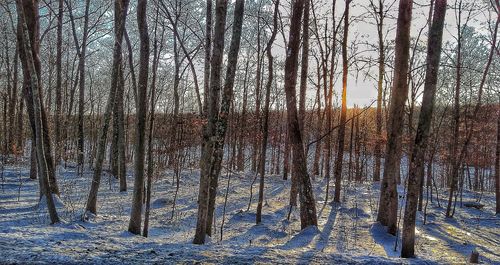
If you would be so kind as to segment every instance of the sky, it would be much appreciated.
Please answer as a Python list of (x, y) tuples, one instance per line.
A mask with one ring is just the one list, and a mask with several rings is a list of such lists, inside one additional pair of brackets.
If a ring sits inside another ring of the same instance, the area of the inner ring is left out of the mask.
[[(351, 67), (347, 88), (347, 103), (350, 108), (355, 104), (362, 107), (369, 105), (377, 98), (377, 87), (376, 80), (363, 78), (363, 74), (359, 74), (357, 78), (355, 72)], [(430, 0), (415, 0), (413, 6), (411, 31), (411, 35), (415, 40), (421, 31), (420, 43), (425, 46), (427, 39), (427, 21), (429, 13)], [(348, 41), (351, 42), (355, 39), (374, 44), (378, 44), (378, 38), (376, 26), (373, 22), (374, 21), (371, 17), (363, 20), (357, 20), (350, 23)], [(456, 31), (456, 19), (457, 13), (453, 8), (455, 4), (455, 0), (448, 0), (448, 7), (445, 24), (445, 30), (443, 34), (443, 42), (452, 41)], [(385, 22), (385, 30), (389, 30), (387, 36), (387, 41), (394, 40), (395, 36), (397, 10), (399, 1), (389, 0), (385, 0), (388, 6), (394, 2), (390, 14), (391, 18), (387, 18)], [(487, 28), (483, 23), (488, 20), (488, 12), (483, 10), (474, 12), (472, 21), (469, 23), (480, 31), (486, 32)], [(366, 10), (369, 0), (354, 0), (350, 9), (350, 18), (362, 17)], [(338, 20), (344, 11), (345, 1), (337, 1), (336, 11)], [(335, 90), (337, 94), (341, 94), (341, 77), (339, 74), (335, 84)], [(378, 58), (376, 53), (364, 53), (364, 56), (372, 56), (374, 59)], [(315, 97), (314, 91), (308, 91), (308, 97)], [(376, 75), (377, 68), (375, 66), (371, 71), (372, 74)], [(320, 9), (331, 9), (331, 6), (325, 5)], [(283, 46), (282, 39), (278, 38), (277, 42), (281, 41), (281, 46)], [(310, 65), (315, 65), (315, 61), (311, 61)], [(462, 16), (466, 16), (466, 12), (462, 12)], [(367, 49), (361, 45), (359, 49)]]

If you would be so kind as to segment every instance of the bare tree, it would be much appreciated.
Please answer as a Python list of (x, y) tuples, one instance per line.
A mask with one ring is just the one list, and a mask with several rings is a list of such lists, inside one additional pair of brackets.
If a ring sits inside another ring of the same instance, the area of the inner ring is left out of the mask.
[[(56, 173), (48, 166), (52, 164), (50, 145), (50, 139), (48, 139), (48, 129), (43, 106), (41, 91), (41, 83), (40, 79), (41, 73), (41, 69), (39, 59), (39, 30), (38, 1), (25, 1), (17, 0), (16, 3), (18, 18), (18, 41), (23, 69), (25, 92), (25, 100), (32, 103), (32, 118), (34, 125), (32, 128), (32, 134), (36, 143), (36, 152), (38, 171), (41, 182), (40, 190), (46, 190), (42, 193), (46, 198), (48, 211), (52, 223), (58, 223), (59, 219), (51, 190), (50, 175)], [(51, 177), (55, 180), (55, 176)]]
[(349, 16), (349, 5), (352, 0), (347, 0), (345, 5), (344, 20), (344, 32), (342, 44), (342, 63), (343, 67), (342, 82), (342, 102), (339, 132), (338, 135), (338, 146), (336, 159), (335, 164), (334, 179), (335, 177), (335, 187), (334, 202), (340, 202), (340, 197), (342, 174), (342, 170), (344, 150), (345, 134), (347, 114), (347, 106), (346, 97), (348, 70), (347, 43), (348, 38)]
[(62, 120), (62, 78), (62, 39), (63, 17), (63, 11), (64, 5), (63, 0), (59, 0), (58, 10), (57, 25), (57, 39), (56, 70), (56, 88), (55, 92), (56, 96), (55, 125), (54, 123), (55, 131), (55, 161), (56, 165), (60, 163), (61, 134)]
[[(156, 14), (154, 31), (153, 54), (152, 71), (152, 75), (150, 93), (150, 109), (148, 129), (148, 133), (147, 166), (147, 174), (146, 197), (145, 217), (144, 221), (143, 236), (148, 238), (149, 227), (150, 211), (152, 188), (152, 182), (154, 170), (153, 159), (153, 139), (155, 120), (155, 103), (157, 98), (156, 91), (156, 85), (158, 68), (159, 64), (160, 54), (163, 46), (164, 30), (162, 30), (161, 34), (161, 38), (162, 39), (158, 40), (157, 35), (159, 7), (157, 6), (156, 10)], [(160, 43), (160, 47), (158, 47), (158, 43)]]
[(302, 135), (305, 135), (304, 125), (306, 114), (306, 98), (308, 71), (309, 49), (309, 22), (310, 0), (306, 0), (304, 4), (304, 11), (302, 35), (302, 48), (300, 77), (299, 102), (299, 123)]
[(140, 37), (140, 55), (137, 100), (137, 119), (136, 132), (135, 155), (135, 176), (133, 198), (132, 203), (131, 214), (128, 231), (134, 234), (141, 234), (141, 225), (144, 184), (144, 171), (145, 149), (146, 116), (147, 108), (147, 94), (149, 66), (149, 40), (147, 18), (146, 12), (147, 4), (147, 0), (138, 0), (137, 11), (137, 19)]
[(263, 136), (259, 170), (260, 177), (259, 190), (259, 194), (256, 215), (256, 222), (257, 224), (261, 223), (262, 219), (262, 209), (264, 194), (264, 183), (266, 163), (267, 144), (268, 140), (269, 132), (269, 114), (270, 100), (271, 88), (273, 81), (273, 63), (272, 46), (276, 36), (277, 32), (277, 25), (279, 5), (279, 0), (276, 0), (273, 18), (273, 27), (271, 35), (266, 47), (266, 50), (268, 62), (268, 78), (265, 89), (265, 99), (263, 115), (263, 123), (262, 132)]
[(219, 94), (221, 87), (221, 77), (224, 42), (224, 31), (226, 20), (227, 4), (227, 0), (217, 0), (215, 10), (215, 23), (213, 39), (213, 44), (210, 61), (210, 84), (206, 104), (206, 113), (207, 123), (203, 128), (202, 151), (200, 162), (200, 182), (198, 200), (198, 208), (197, 225), (193, 244), (204, 244), (205, 240), (205, 235), (210, 233), (210, 229), (207, 230), (207, 223), (212, 221), (208, 217), (209, 206), (210, 186), (213, 171), (211, 163), (215, 150), (214, 142), (210, 139), (215, 134), (217, 118), (220, 106)]
[(195, 237), (193, 241), (194, 244), (204, 244), (206, 235), (211, 235), (212, 224), (215, 207), (216, 192), (218, 184), (218, 179), (221, 169), (223, 150), (229, 112), (233, 95), (233, 88), (240, 44), (242, 24), (243, 24), (244, 0), (237, 0), (235, 4), (232, 36), (228, 56), (227, 69), (224, 87), (222, 93), (222, 102), (219, 104), (219, 96), (221, 88), (221, 75), (224, 44), (224, 34), (226, 21), (227, 5), (227, 0), (217, 0), (215, 8), (216, 12), (211, 63), (210, 86), (209, 95), (207, 103), (207, 115), (208, 121), (203, 130), (202, 156), (200, 160), (200, 186), (198, 200), (198, 216)]
[(401, 138), (403, 126), (404, 107), (408, 94), (408, 82), (407, 82), (410, 41), (410, 31), (413, 0), (400, 0), (397, 26), (394, 68), (396, 71), (394, 72), (393, 83), (389, 113), (388, 136), (388, 140), (386, 148), (386, 154), (383, 178), (381, 188), (379, 207), (377, 219), (381, 224), (388, 227), (388, 233), (392, 234), (396, 234), (397, 228), (397, 211), (398, 207), (397, 180), (397, 172), (399, 172), (399, 147), (401, 143)]
[(407, 182), (408, 182), (407, 198), (406, 202), (403, 227), (401, 256), (405, 258), (414, 257), (415, 230), (415, 226), (418, 198), (421, 187), (420, 183), (422, 180), (420, 174), (424, 172), (425, 153), (427, 148), (433, 113), (441, 51), (443, 30), (446, 12), (447, 0), (436, 0), (434, 7), (433, 21), (430, 29), (427, 47), (427, 56), (426, 73), (422, 104), (419, 117), (419, 121), (411, 156), (409, 173)]
[[(79, 62), (78, 66), (79, 72), (79, 89), (78, 112), (78, 162), (80, 174), (83, 172), (84, 162), (84, 145), (85, 141), (84, 136), (84, 118), (85, 82), (85, 64), (87, 45), (88, 34), (89, 14), (90, 0), (86, 0), (85, 5), (83, 36), (81, 45), (81, 49), (79, 53)], [(75, 42), (76, 43), (76, 33), (74, 30)]]
[[(483, 91), (496, 49), (498, 29), (500, 25), (500, 4), (497, 0), (496, 2), (491, 2), (492, 7), (496, 12), (498, 14), (493, 26), (491, 40), (491, 44), (485, 67), (482, 73), (481, 80), (478, 88), (477, 97), (477, 102), (472, 112), (471, 121), (467, 129), (465, 140), (461, 147), (460, 152), (458, 152), (458, 136), (460, 115), (459, 102), (457, 99), (460, 87), (461, 64), (459, 59), (457, 59), (457, 82), (455, 93), (454, 134), (453, 145), (453, 157), (451, 174), (451, 183), (446, 212), (446, 217), (452, 218), (455, 212), (456, 196), (455, 199), (455, 204), (453, 204), (453, 198), (457, 189), (460, 168), (463, 160), (467, 153), (468, 147), (474, 132), (474, 128), (478, 113), (481, 107)], [(458, 53), (461, 53), (460, 42), (458, 44)], [(459, 27), (459, 41), (461, 38), (461, 27)], [(467, 23), (470, 18), (470, 11), (466, 21)], [(461, 9), (461, 0), (459, 3), (459, 9)], [(460, 25), (460, 15), (457, 23)]]
[(287, 119), (289, 136), (289, 140), (292, 147), (293, 157), (293, 167), (292, 174), (296, 176), (299, 184), (300, 211), (301, 227), (303, 229), (309, 226), (317, 226), (317, 219), (315, 202), (311, 182), (307, 170), (306, 158), (304, 152), (304, 148), (299, 125), (296, 101), (296, 89), (298, 60), (300, 37), (300, 22), (303, 14), (304, 0), (296, 0), (292, 6), (292, 15), (290, 19), (290, 30), (285, 63), (285, 88), (287, 108)]
[(97, 196), (101, 179), (102, 170), (107, 143), (107, 135), (114, 105), (116, 100), (116, 88), (121, 82), (120, 80), (122, 68), (122, 51), (121, 47), (123, 38), (125, 31), (125, 21), (128, 3), (128, 0), (116, 0), (115, 7), (115, 12), (120, 11), (122, 15), (115, 17), (120, 19), (116, 21), (117, 25), (115, 27), (115, 40), (113, 54), (113, 64), (111, 86), (103, 119), (102, 131), (99, 137), (98, 147), (92, 181), (90, 190), (86, 205), (86, 211), (96, 215), (97, 211)]

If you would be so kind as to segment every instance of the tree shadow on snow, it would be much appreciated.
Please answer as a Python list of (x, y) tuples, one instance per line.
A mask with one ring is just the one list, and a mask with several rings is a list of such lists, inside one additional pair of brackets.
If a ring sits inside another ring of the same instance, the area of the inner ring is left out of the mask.
[(383, 226), (379, 223), (374, 223), (370, 229), (370, 234), (371, 232), (372, 237), (376, 243), (383, 247), (388, 257), (399, 257), (400, 255), (399, 251), (394, 251), (394, 243), (396, 239), (396, 237), (387, 233), (387, 228)]

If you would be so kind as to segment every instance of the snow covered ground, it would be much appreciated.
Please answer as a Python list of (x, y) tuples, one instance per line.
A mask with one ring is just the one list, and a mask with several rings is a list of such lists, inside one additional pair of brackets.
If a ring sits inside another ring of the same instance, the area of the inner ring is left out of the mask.
[[(134, 236), (127, 232), (133, 182), (133, 176), (128, 176), (129, 192), (119, 193), (117, 180), (104, 175), (98, 197), (98, 216), (86, 222), (80, 221), (88, 192), (92, 171), (87, 171), (82, 178), (76, 175), (75, 168), (59, 168), (58, 177), (61, 193), (58, 211), (64, 222), (56, 225), (49, 225), (45, 206), (38, 204), (38, 181), (29, 180), (27, 163), (23, 163), (16, 166), (6, 166), (0, 189), (0, 263), (12, 264), (41, 263), (76, 264), (80, 263), (113, 264), (177, 263), (188, 264), (202, 263), (243, 264), (309, 264), (458, 264), (466, 262), (471, 251), (476, 248), (480, 254), (481, 262), (487, 264), (500, 264), (500, 219), (494, 215), (494, 194), (484, 193), (482, 201), (486, 206), (481, 210), (458, 207), (454, 219), (444, 219), (444, 208), (439, 208), (435, 202), (428, 206), (427, 225), (422, 224), (423, 216), (419, 214), (417, 226), (416, 259), (398, 259), (400, 250), (394, 251), (395, 237), (386, 234), (384, 228), (375, 223), (379, 187), (375, 184), (350, 184), (342, 191), (343, 203), (339, 205), (324, 204), (324, 179), (313, 180), (319, 218), (319, 228), (300, 231), (300, 222), (297, 209), (292, 213), (291, 220), (287, 222), (289, 181), (283, 181), (280, 176), (267, 176), (262, 225), (255, 225), (255, 215), (258, 181), (253, 185), (253, 199), (247, 212), (251, 185), (254, 178), (253, 173), (231, 175), (222, 241), (220, 230), (226, 190), (229, 175), (225, 173), (220, 178), (216, 214), (216, 231), (208, 244), (201, 246), (191, 244), (196, 222), (198, 173), (195, 169), (182, 171), (175, 212), (172, 213), (175, 185), (173, 172), (167, 171), (161, 179), (154, 182), (150, 237)], [(477, 194), (465, 193), (463, 201), (473, 201)], [(441, 190), (443, 200), (446, 194)]]

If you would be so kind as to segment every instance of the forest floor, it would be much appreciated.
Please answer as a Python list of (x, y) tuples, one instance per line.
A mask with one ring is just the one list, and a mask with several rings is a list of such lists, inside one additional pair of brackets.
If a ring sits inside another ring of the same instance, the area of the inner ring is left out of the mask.
[[(253, 173), (231, 175), (223, 232), (221, 241), (221, 227), (225, 196), (229, 174), (223, 174), (220, 178), (216, 214), (216, 230), (209, 243), (201, 246), (191, 244), (196, 223), (198, 181), (199, 175), (196, 170), (184, 170), (180, 176), (180, 185), (174, 213), (172, 209), (176, 187), (174, 173), (168, 170), (161, 179), (154, 182), (149, 238), (134, 236), (127, 232), (134, 176), (128, 175), (128, 192), (118, 192), (118, 181), (104, 173), (98, 197), (98, 215), (85, 222), (81, 219), (92, 175), (90, 170), (84, 172), (83, 176), (77, 176), (75, 167), (59, 168), (58, 173), (61, 196), (57, 203), (59, 214), (64, 221), (56, 225), (49, 225), (47, 211), (43, 203), (38, 204), (38, 181), (29, 180), (27, 163), (16, 166), (6, 166), (1, 176), (0, 199), (0, 264), (42, 264), (46, 263), (71, 264), (144, 264), (148, 263), (215, 264), (444, 264), (465, 264), (472, 249), (477, 249), (483, 264), (500, 264), (500, 219), (494, 215), (494, 193), (482, 193), (483, 209), (462, 208), (457, 204), (455, 218), (447, 220), (444, 216), (445, 192), (441, 191), (441, 208), (436, 202), (428, 204), (426, 225), (422, 225), (423, 215), (419, 213), (417, 224), (416, 259), (399, 259), (400, 243), (394, 252), (396, 237), (385, 234), (385, 229), (375, 222), (379, 189), (378, 184), (346, 184), (342, 192), (342, 203), (337, 205), (325, 204), (325, 179), (313, 180), (319, 218), (319, 228), (300, 231), (299, 211), (294, 210), (288, 222), (289, 181), (282, 180), (280, 176), (267, 176), (262, 224), (255, 226), (255, 215), (258, 187), (258, 180), (253, 185), (253, 199), (247, 212), (251, 187), (254, 177)], [(480, 195), (475, 193), (464, 193), (463, 202), (473, 201)]]

